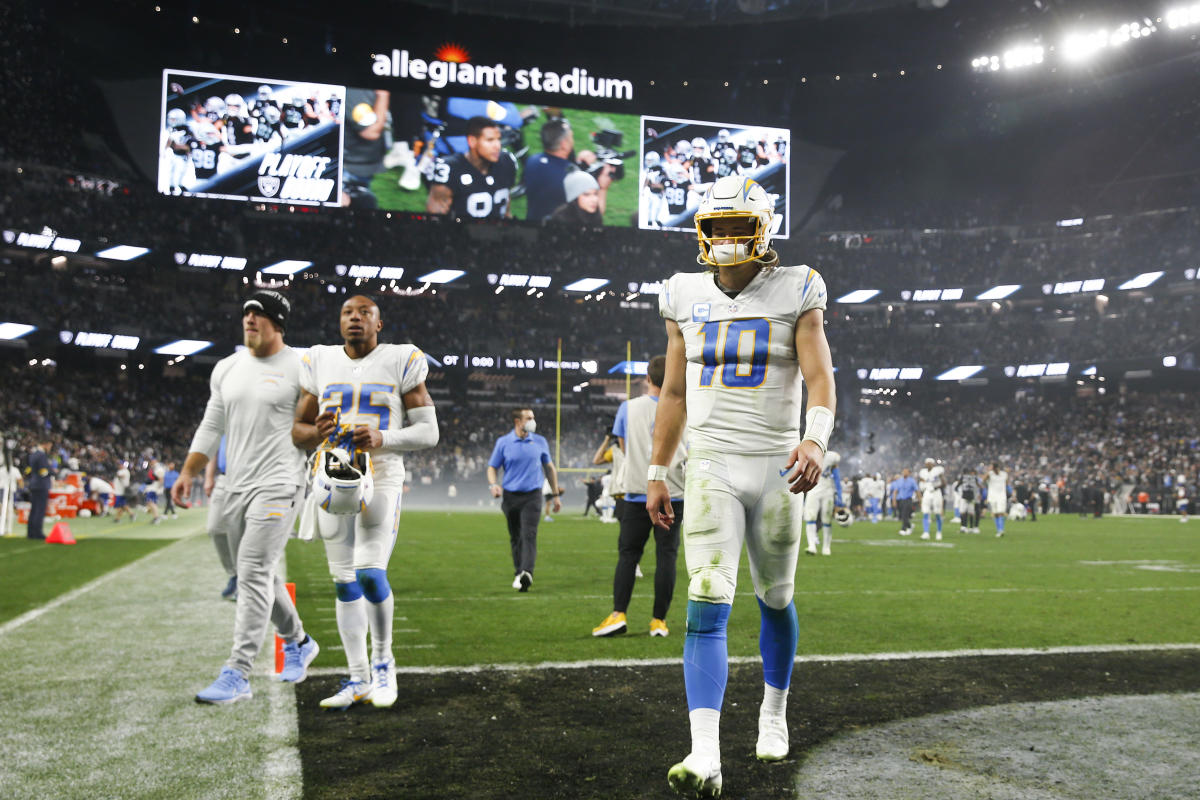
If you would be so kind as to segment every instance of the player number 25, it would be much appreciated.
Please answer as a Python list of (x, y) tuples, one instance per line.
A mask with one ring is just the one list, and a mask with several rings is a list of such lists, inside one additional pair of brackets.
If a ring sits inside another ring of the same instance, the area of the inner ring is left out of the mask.
[[(704, 366), (700, 378), (700, 386), (711, 386), (716, 369), (721, 367), (721, 381), (724, 386), (732, 388), (755, 388), (762, 384), (766, 375), (771, 323), (765, 318), (755, 318), (706, 323), (701, 330), (703, 340), (702, 357)], [(749, 372), (742, 375), (739, 368), (747, 365), (739, 359), (741, 338), (747, 334), (753, 336), (750, 351)]]
[(338, 408), (341, 416), (352, 415), (375, 415), (379, 418), (378, 430), (388, 430), (390, 420), (390, 409), (387, 404), (377, 405), (373, 403), (375, 393), (393, 393), (395, 386), (388, 384), (365, 383), (357, 388), (351, 384), (331, 384), (326, 387), (321, 398), (321, 409), (326, 411)]

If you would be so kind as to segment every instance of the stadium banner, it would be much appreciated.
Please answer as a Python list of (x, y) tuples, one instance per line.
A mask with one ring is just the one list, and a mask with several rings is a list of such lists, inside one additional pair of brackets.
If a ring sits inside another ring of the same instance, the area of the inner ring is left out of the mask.
[(165, 194), (331, 206), (340, 205), (344, 87), (167, 69), (163, 70), (157, 183), (159, 191)]
[(640, 228), (694, 232), (694, 215), (704, 193), (716, 179), (730, 175), (746, 176), (761, 184), (774, 204), (774, 214), (781, 219), (773, 238), (788, 239), (789, 219), (790, 129), (644, 116), (641, 120), (639, 197), (637, 223)]
[[(351, 87), (347, 91), (343, 185), (350, 204), (402, 212), (444, 214), (468, 221), (504, 218), (581, 226), (633, 226), (636, 214), (638, 189), (634, 161), (639, 130), (638, 115), (509, 102), (493, 99), (394, 92)], [(467, 141), (472, 121), (490, 124), (492, 131)], [(568, 141), (566, 158), (557, 156), (562, 141)], [(585, 173), (574, 177), (568, 193), (567, 179), (573, 173)], [(380, 118), (386, 106), (387, 120)]]

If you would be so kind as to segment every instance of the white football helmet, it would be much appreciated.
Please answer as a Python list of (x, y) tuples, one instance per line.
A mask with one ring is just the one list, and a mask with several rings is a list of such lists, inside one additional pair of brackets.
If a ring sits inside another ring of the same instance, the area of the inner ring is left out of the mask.
[(730, 132), (726, 129), (720, 129), (717, 137), (719, 143), (727, 143), (730, 139)]
[(854, 517), (851, 511), (847, 508), (842, 507), (834, 511), (834, 521), (840, 526), (847, 527), (853, 523)]
[(708, 142), (702, 137), (697, 136), (691, 142), (691, 146), (693, 154), (703, 157), (707, 157), (708, 153)]
[(243, 97), (235, 93), (228, 94), (224, 100), (226, 107), (228, 116), (235, 117), (240, 117), (245, 116), (245, 102)]
[(661, 159), (660, 154), (656, 151), (651, 150), (646, 152), (644, 156), (644, 161), (645, 167), (649, 169), (659, 166)]
[(320, 452), (313, 482), (313, 491), (316, 495), (316, 502), (319, 508), (332, 515), (353, 515), (365, 510), (372, 500), (374, 491), (372, 468), (369, 453), (359, 452), (355, 458), (343, 447)]
[(281, 113), (277, 107), (273, 105), (269, 105), (264, 108), (263, 113), (263, 117), (269, 124), (274, 125), (280, 121)]
[(186, 126), (187, 118), (186, 114), (182, 109), (172, 108), (167, 113), (166, 120), (169, 127), (174, 128), (182, 128)]
[[(773, 232), (773, 205), (762, 186), (752, 179), (736, 176), (727, 176), (717, 180), (706, 192), (695, 215), (695, 221), (699, 246), (699, 263), (711, 266), (743, 264), (763, 257), (768, 253)], [(718, 245), (713, 234), (713, 220), (745, 220), (750, 223), (747, 232), (734, 236), (722, 236)]]
[(684, 159), (690, 157), (692, 150), (692, 144), (687, 140), (679, 140), (675, 146), (675, 151), (678, 156)]
[(206, 101), (205, 108), (211, 119), (218, 119), (225, 115), (226, 109), (226, 103), (221, 97), (213, 96)]
[(221, 134), (211, 122), (206, 121), (202, 121), (196, 126), (195, 133), (196, 138), (208, 145), (216, 145), (222, 142)]
[(273, 89), (268, 85), (259, 85), (257, 92), (257, 98), (259, 101), (266, 102), (271, 100), (273, 96)]

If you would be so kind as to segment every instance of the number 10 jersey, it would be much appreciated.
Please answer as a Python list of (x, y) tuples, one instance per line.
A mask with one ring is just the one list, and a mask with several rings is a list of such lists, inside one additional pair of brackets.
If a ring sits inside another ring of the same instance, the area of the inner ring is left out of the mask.
[(758, 273), (734, 299), (719, 289), (711, 272), (674, 274), (665, 284), (660, 299), (660, 315), (679, 324), (686, 346), (686, 376), (688, 437), (691, 450), (756, 455), (789, 453), (798, 443), (803, 399), (800, 371), (795, 346), (796, 322), (807, 310), (826, 308), (826, 287), (819, 273), (806, 266), (776, 268)]

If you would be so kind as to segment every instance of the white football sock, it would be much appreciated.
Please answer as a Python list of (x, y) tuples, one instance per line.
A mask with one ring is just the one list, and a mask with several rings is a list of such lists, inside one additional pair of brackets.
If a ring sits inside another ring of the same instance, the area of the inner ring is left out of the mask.
[(822, 525), (822, 543), (824, 548), (830, 548), (832, 537), (830, 525)]
[(366, 602), (366, 611), (371, 637), (372, 664), (392, 659), (392, 642), (394, 603), (394, 594), (389, 593), (388, 597), (381, 603)]
[(351, 679), (358, 681), (366, 681), (370, 673), (367, 658), (367, 634), (368, 630), (367, 607), (368, 603), (363, 597), (349, 602), (336, 600), (336, 620), (346, 656)]
[(764, 694), (762, 703), (760, 709), (761, 712), (772, 716), (785, 716), (788, 692), (788, 688), (780, 689), (764, 683)]
[(716, 763), (720, 763), (719, 725), (721, 712), (715, 709), (705, 708), (699, 708), (689, 712), (693, 754), (706, 756)]

